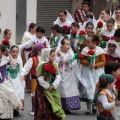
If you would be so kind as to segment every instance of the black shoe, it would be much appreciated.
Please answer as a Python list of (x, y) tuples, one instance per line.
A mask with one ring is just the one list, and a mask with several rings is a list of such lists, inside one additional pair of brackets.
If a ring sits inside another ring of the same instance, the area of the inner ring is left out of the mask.
[(96, 114), (97, 113), (97, 109), (92, 109), (92, 113)]
[(68, 110), (63, 111), (66, 113), (64, 114), (70, 114), (70, 111)]
[(19, 115), (19, 111), (15, 109), (14, 108), (13, 115), (15, 117), (17, 117)]

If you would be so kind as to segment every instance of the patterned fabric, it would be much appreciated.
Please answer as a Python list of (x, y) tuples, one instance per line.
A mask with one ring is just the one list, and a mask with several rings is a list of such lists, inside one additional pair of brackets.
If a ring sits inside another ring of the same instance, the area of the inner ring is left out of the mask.
[(34, 116), (34, 120), (60, 120), (62, 119), (57, 117), (53, 114), (52, 109), (50, 104), (46, 98), (43, 92), (43, 88), (39, 85), (37, 85), (35, 99), (35, 109)]
[(1, 95), (0, 96), (0, 112), (1, 116), (0, 114), (0, 119), (4, 119), (13, 118), (13, 108), (11, 103)]
[(74, 97), (62, 98), (61, 97), (62, 105), (64, 110), (70, 110), (68, 109), (72, 110), (75, 110), (80, 109), (80, 97), (78, 96), (72, 96)]
[(6, 77), (7, 80), (8, 78), (8, 77), (6, 73), (6, 65), (4, 65), (0, 67), (0, 83), (3, 83)]

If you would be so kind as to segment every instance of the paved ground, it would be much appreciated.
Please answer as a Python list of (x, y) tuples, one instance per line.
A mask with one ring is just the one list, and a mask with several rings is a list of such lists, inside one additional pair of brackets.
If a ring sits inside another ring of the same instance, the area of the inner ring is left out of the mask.
[[(85, 108), (86, 108), (85, 103), (81, 103), (82, 108), (79, 110), (75, 111), (71, 111), (71, 115), (67, 115), (67, 118), (64, 120), (96, 120), (96, 116), (95, 115), (91, 115), (87, 116), (89, 115), (85, 116), (84, 114)], [(31, 105), (30, 97), (30, 93), (27, 93), (26, 91), (25, 102), (25, 110), (24, 111), (20, 111), (20, 116), (16, 118), (12, 119), (15, 120), (35, 120), (32, 118), (34, 117), (30, 115)]]

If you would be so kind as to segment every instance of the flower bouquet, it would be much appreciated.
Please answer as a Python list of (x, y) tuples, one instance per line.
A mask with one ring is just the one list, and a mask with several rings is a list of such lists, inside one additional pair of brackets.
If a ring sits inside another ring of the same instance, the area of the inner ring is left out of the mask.
[(87, 54), (88, 54), (89, 64), (93, 64), (94, 62), (96, 57), (95, 52), (94, 50), (89, 50)]
[(2, 43), (5, 47), (6, 48), (10, 49), (8, 48), (10, 48), (10, 44), (9, 40), (3, 40)]
[(73, 30), (72, 30), (70, 34), (70, 39), (73, 40), (71, 39), (76, 38), (76, 36), (77, 32)]
[(62, 35), (63, 34), (67, 34), (69, 29), (70, 28), (66, 25), (64, 25), (61, 30)]
[(56, 69), (53, 65), (49, 64), (47, 64), (47, 63), (43, 65), (43, 71), (46, 83), (47, 82), (49, 82), (49, 83), (51, 86), (54, 81), (56, 74)]
[(99, 45), (98, 46), (102, 48), (105, 48), (106, 47), (106, 43), (102, 38), (101, 41)]
[(78, 40), (77, 45), (81, 47), (84, 43), (85, 42), (85, 38), (86, 32), (83, 30), (81, 30), (78, 35), (77, 38)]
[(101, 29), (103, 26), (103, 22), (101, 21), (100, 20), (97, 24), (96, 30), (101, 30)]

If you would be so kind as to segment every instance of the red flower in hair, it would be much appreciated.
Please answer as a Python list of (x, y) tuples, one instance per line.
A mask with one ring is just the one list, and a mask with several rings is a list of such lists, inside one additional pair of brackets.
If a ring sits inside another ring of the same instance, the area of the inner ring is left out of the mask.
[(79, 33), (81, 36), (86, 35), (85, 31), (83, 30), (82, 29)]
[(118, 77), (115, 82), (115, 85), (116, 89), (120, 90), (120, 77)]
[(97, 24), (98, 28), (102, 28), (103, 26), (103, 22), (101, 21), (100, 20)]
[(79, 56), (80, 60), (84, 60), (85, 58), (83, 54), (79, 54)]
[(9, 45), (9, 40), (3, 40), (2, 43), (4, 45)]
[(95, 53), (95, 51), (91, 50), (89, 50), (87, 54), (92, 55), (96, 54)]
[(78, 33), (72, 30), (71, 33), (72, 35), (76, 35)]
[(43, 67), (44, 72), (46, 72), (54, 74), (56, 73), (56, 71), (55, 67), (49, 64), (45, 64)]
[(63, 28), (63, 30), (67, 30), (65, 31), (69, 30), (69, 27), (66, 25), (64, 25)]

